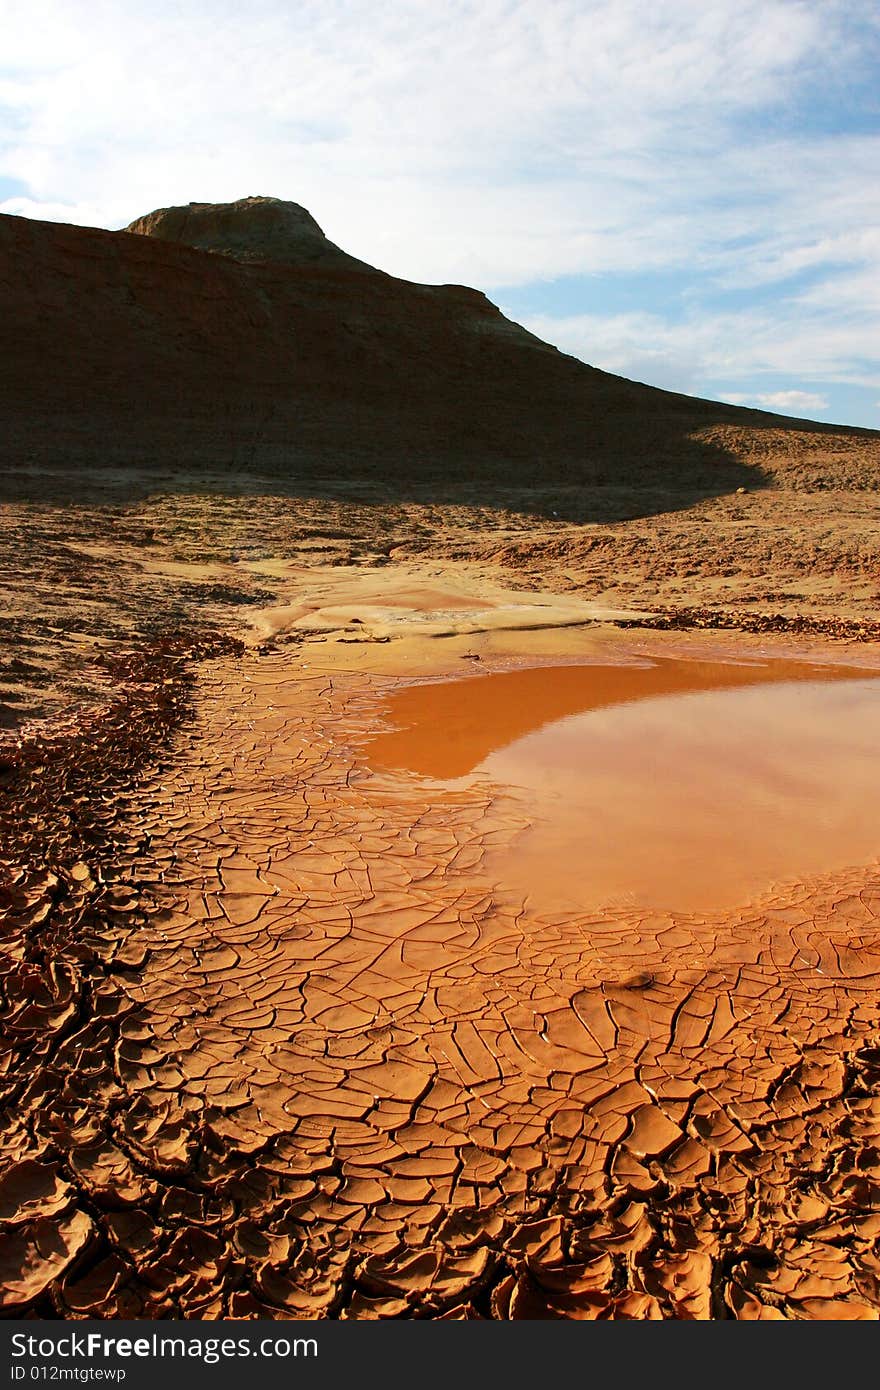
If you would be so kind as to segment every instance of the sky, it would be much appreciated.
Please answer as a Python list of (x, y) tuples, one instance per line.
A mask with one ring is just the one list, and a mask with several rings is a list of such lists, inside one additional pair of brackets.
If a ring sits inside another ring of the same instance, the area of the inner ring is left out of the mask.
[(0, 0), (0, 212), (117, 229), (153, 207), (265, 194), (300, 202), (343, 249), (396, 275), (423, 282), (471, 284), (540, 336), (592, 364), (650, 384), (811, 418), (880, 428), (880, 6), (870, 0), (435, 0), (125, 0)]

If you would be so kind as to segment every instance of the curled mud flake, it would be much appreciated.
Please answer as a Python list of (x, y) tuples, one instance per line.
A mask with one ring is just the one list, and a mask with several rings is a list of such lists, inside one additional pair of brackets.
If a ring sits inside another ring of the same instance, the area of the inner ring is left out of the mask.
[(0, 1178), (0, 1224), (18, 1225), (38, 1217), (52, 1217), (65, 1210), (74, 1196), (70, 1185), (59, 1175), (56, 1163), (43, 1163), (30, 1158), (10, 1165)]
[(654, 1105), (640, 1106), (633, 1114), (631, 1128), (624, 1141), (627, 1147), (634, 1154), (641, 1157), (661, 1155), (684, 1137), (680, 1128), (666, 1116), (660, 1108)]
[(130, 1111), (117, 1122), (117, 1132), (121, 1142), (137, 1155), (148, 1170), (167, 1176), (178, 1175), (190, 1170), (198, 1138), (192, 1124), (182, 1117), (173, 1118), (169, 1115), (167, 1101), (154, 1109), (142, 1098)]
[[(541, 1320), (566, 1319), (572, 1317), (572, 1310), (558, 1306), (555, 1298), (549, 1294), (528, 1274), (524, 1273), (517, 1278), (511, 1293), (506, 1315), (509, 1320)], [(599, 1294), (594, 1305), (597, 1309), (606, 1307), (609, 1301), (607, 1296)], [(586, 1294), (580, 1296), (581, 1308), (589, 1307), (592, 1295)], [(595, 1317), (598, 1312), (592, 1312), (590, 1316)]]
[(115, 1296), (130, 1274), (129, 1268), (118, 1255), (111, 1254), (100, 1261), (85, 1273), (63, 1278), (57, 1294), (57, 1301), (60, 1312), (69, 1317), (88, 1317), (107, 1318), (122, 1315), (118, 1312), (119, 1303)]
[(712, 1316), (712, 1295), (713, 1261), (709, 1255), (698, 1250), (661, 1253), (645, 1265), (642, 1276), (644, 1290), (657, 1298), (661, 1304), (665, 1303), (675, 1318), (693, 1320), (709, 1320)]
[(660, 1165), (668, 1180), (675, 1184), (692, 1185), (696, 1180), (709, 1172), (711, 1164), (710, 1152), (701, 1144), (690, 1138), (685, 1138), (662, 1158)]
[(467, 1291), (475, 1292), (484, 1285), (491, 1272), (493, 1261), (489, 1251), (483, 1248), (462, 1254), (455, 1254), (433, 1247), (406, 1258), (391, 1260), (375, 1256), (370, 1257), (354, 1272), (358, 1285), (368, 1295), (405, 1297), (413, 1307), (422, 1303), (445, 1304), (459, 1300)]
[(511, 1254), (520, 1254), (533, 1264), (542, 1265), (561, 1265), (566, 1257), (563, 1244), (564, 1234), (564, 1226), (562, 1217), (550, 1217), (542, 1220), (527, 1222), (514, 1231), (508, 1239), (506, 1245)]
[(340, 1320), (353, 1320), (370, 1321), (400, 1318), (406, 1316), (410, 1308), (409, 1302), (404, 1298), (395, 1298), (371, 1297), (357, 1288), (340, 1313)]
[(84, 891), (88, 891), (94, 888), (96, 883), (92, 868), (89, 864), (83, 861), (78, 861), (69, 868), (69, 877), (71, 881)]
[(38, 1218), (7, 1233), (0, 1231), (0, 1309), (11, 1311), (26, 1306), (39, 1298), (53, 1282), (68, 1270), (88, 1246), (94, 1234), (93, 1222), (85, 1212), (74, 1210), (59, 1217)]
[(314, 1318), (327, 1315), (336, 1306), (340, 1295), (335, 1270), (325, 1273), (316, 1271), (310, 1276), (308, 1271), (292, 1277), (284, 1271), (269, 1263), (258, 1266), (254, 1278), (254, 1289), (264, 1302), (289, 1317)]
[(136, 1205), (154, 1195), (156, 1190), (155, 1183), (145, 1180), (143, 1176), (135, 1171), (126, 1155), (112, 1144), (102, 1139), (91, 1145), (73, 1149), (70, 1156), (70, 1164), (77, 1178), (96, 1200), (114, 1206), (118, 1204)]
[(797, 1305), (801, 1316), (809, 1319), (838, 1321), (847, 1320), (879, 1320), (880, 1314), (876, 1306), (857, 1299), (841, 1298), (806, 1298), (799, 1301)]

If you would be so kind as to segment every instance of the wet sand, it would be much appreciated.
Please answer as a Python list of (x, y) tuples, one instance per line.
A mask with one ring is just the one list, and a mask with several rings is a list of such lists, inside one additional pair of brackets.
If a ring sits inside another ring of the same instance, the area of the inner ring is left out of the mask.
[[(212, 627), (302, 653), (304, 662), (344, 644), (365, 669), (437, 669), (437, 651), (404, 638), (413, 628), (401, 623), (400, 594), (442, 594), (416, 610), (458, 657), (479, 655), (513, 624), (496, 609), (517, 606), (520, 627), (548, 631), (559, 620), (590, 625), (603, 619), (688, 631), (737, 630), (750, 651), (769, 638), (775, 656), (879, 641), (876, 468), (868, 451), (850, 489), (812, 491), (794, 456), (782, 455), (793, 476), (763, 490), (690, 503), (668, 486), (660, 499), (628, 486), (580, 487), (456, 485), (425, 481), (404, 501), (372, 481), (307, 476), (297, 483), (241, 473), (98, 467), (75, 472), (11, 468), (0, 477), (0, 724), (14, 729), (24, 720), (104, 698), (101, 662), (106, 655), (147, 645), (172, 632)], [(559, 648), (549, 641), (528, 650), (555, 658)], [(456, 602), (472, 608), (469, 634)]]

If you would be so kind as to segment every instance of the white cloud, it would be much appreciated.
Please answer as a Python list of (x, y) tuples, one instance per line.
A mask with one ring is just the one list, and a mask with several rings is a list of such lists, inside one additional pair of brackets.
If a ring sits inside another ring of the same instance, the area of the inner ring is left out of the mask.
[(748, 394), (732, 393), (726, 394), (721, 398), (733, 404), (757, 406), (775, 412), (798, 416), (808, 416), (825, 413), (830, 406), (826, 397), (819, 394), (793, 389), (767, 393)]
[(877, 320), (871, 311), (817, 307), (807, 310), (797, 297), (771, 307), (755, 307), (736, 312), (704, 312), (673, 324), (659, 314), (645, 313), (559, 316), (545, 315), (522, 316), (525, 327), (566, 352), (613, 373), (680, 391), (705, 395), (707, 381), (752, 382), (766, 376), (798, 378), (802, 381), (838, 381), (858, 385), (875, 385), (880, 375)]
[[(193, 199), (223, 200), (258, 191), (292, 198), (307, 205), (330, 234), (355, 253), (415, 279), (465, 279), (493, 287), (568, 273), (703, 263), (720, 271), (743, 260), (724, 251), (724, 243), (745, 233), (757, 243), (756, 262), (769, 275), (853, 226), (842, 223), (841, 150), (830, 160), (798, 142), (741, 141), (732, 122), (785, 104), (815, 63), (852, 65), (844, 4), (798, 0), (569, 0), (399, 0), (314, 0), (192, 3), (95, 0), (7, 0), (0, 74), (0, 105), (12, 113), (11, 132), (0, 144), (0, 173), (21, 180), (44, 214), (120, 225), (154, 206)], [(817, 161), (823, 165), (821, 197), (813, 187)]]
[(17, 195), (0, 202), (0, 213), (47, 221), (71, 223), (75, 225), (102, 226), (102, 206), (98, 204), (77, 203), (73, 204), (49, 201), (41, 202), (26, 196)]
[(822, 413), (828, 410), (828, 399), (820, 394), (793, 389), (760, 394), (756, 398), (757, 402), (769, 409), (793, 413), (798, 411)]
[[(702, 381), (774, 373), (803, 381), (876, 379), (880, 330), (880, 233), (880, 136), (854, 124), (860, 90), (880, 54), (880, 29), (870, 8), (842, 0), (448, 0), (252, 0), (246, 7), (229, 0), (5, 0), (0, 75), (0, 175), (25, 185), (0, 210), (116, 228), (158, 205), (266, 193), (301, 201), (344, 249), (397, 274), (428, 281), (464, 281), (492, 291), (566, 275), (674, 270), (753, 299), (795, 276), (809, 277), (779, 308), (695, 313), (684, 325), (652, 314), (532, 318), (529, 327), (597, 365), (680, 390), (698, 390)], [(840, 108), (837, 133), (800, 126), (796, 112), (822, 110), (823, 103)]]

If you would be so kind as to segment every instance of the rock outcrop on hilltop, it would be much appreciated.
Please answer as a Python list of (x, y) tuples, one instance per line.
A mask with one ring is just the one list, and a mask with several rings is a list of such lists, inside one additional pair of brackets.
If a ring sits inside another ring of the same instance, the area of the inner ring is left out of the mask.
[(505, 318), (482, 294), (459, 286), (420, 286), (374, 270), (329, 243), (312, 217), (298, 205), (269, 198), (248, 198), (224, 206), (197, 204), (153, 212), (120, 233), (0, 216), (0, 407), (4, 421), (2, 460), (6, 466), (99, 464), (252, 469), (291, 477), (316, 469), (325, 476), (373, 475), (405, 485), (464, 477), (517, 486), (622, 486), (677, 492), (679, 504), (753, 484), (778, 465), (812, 479), (843, 475), (854, 449), (863, 463), (866, 433), (793, 421), (649, 388), (600, 371), (557, 351)]
[(250, 196), (228, 204), (191, 203), (187, 205), (156, 210), (133, 221), (126, 231), (225, 255), (246, 262), (270, 261), (282, 264), (342, 268), (370, 271), (370, 267), (343, 251), (328, 239), (311, 214), (298, 204), (270, 197)]

